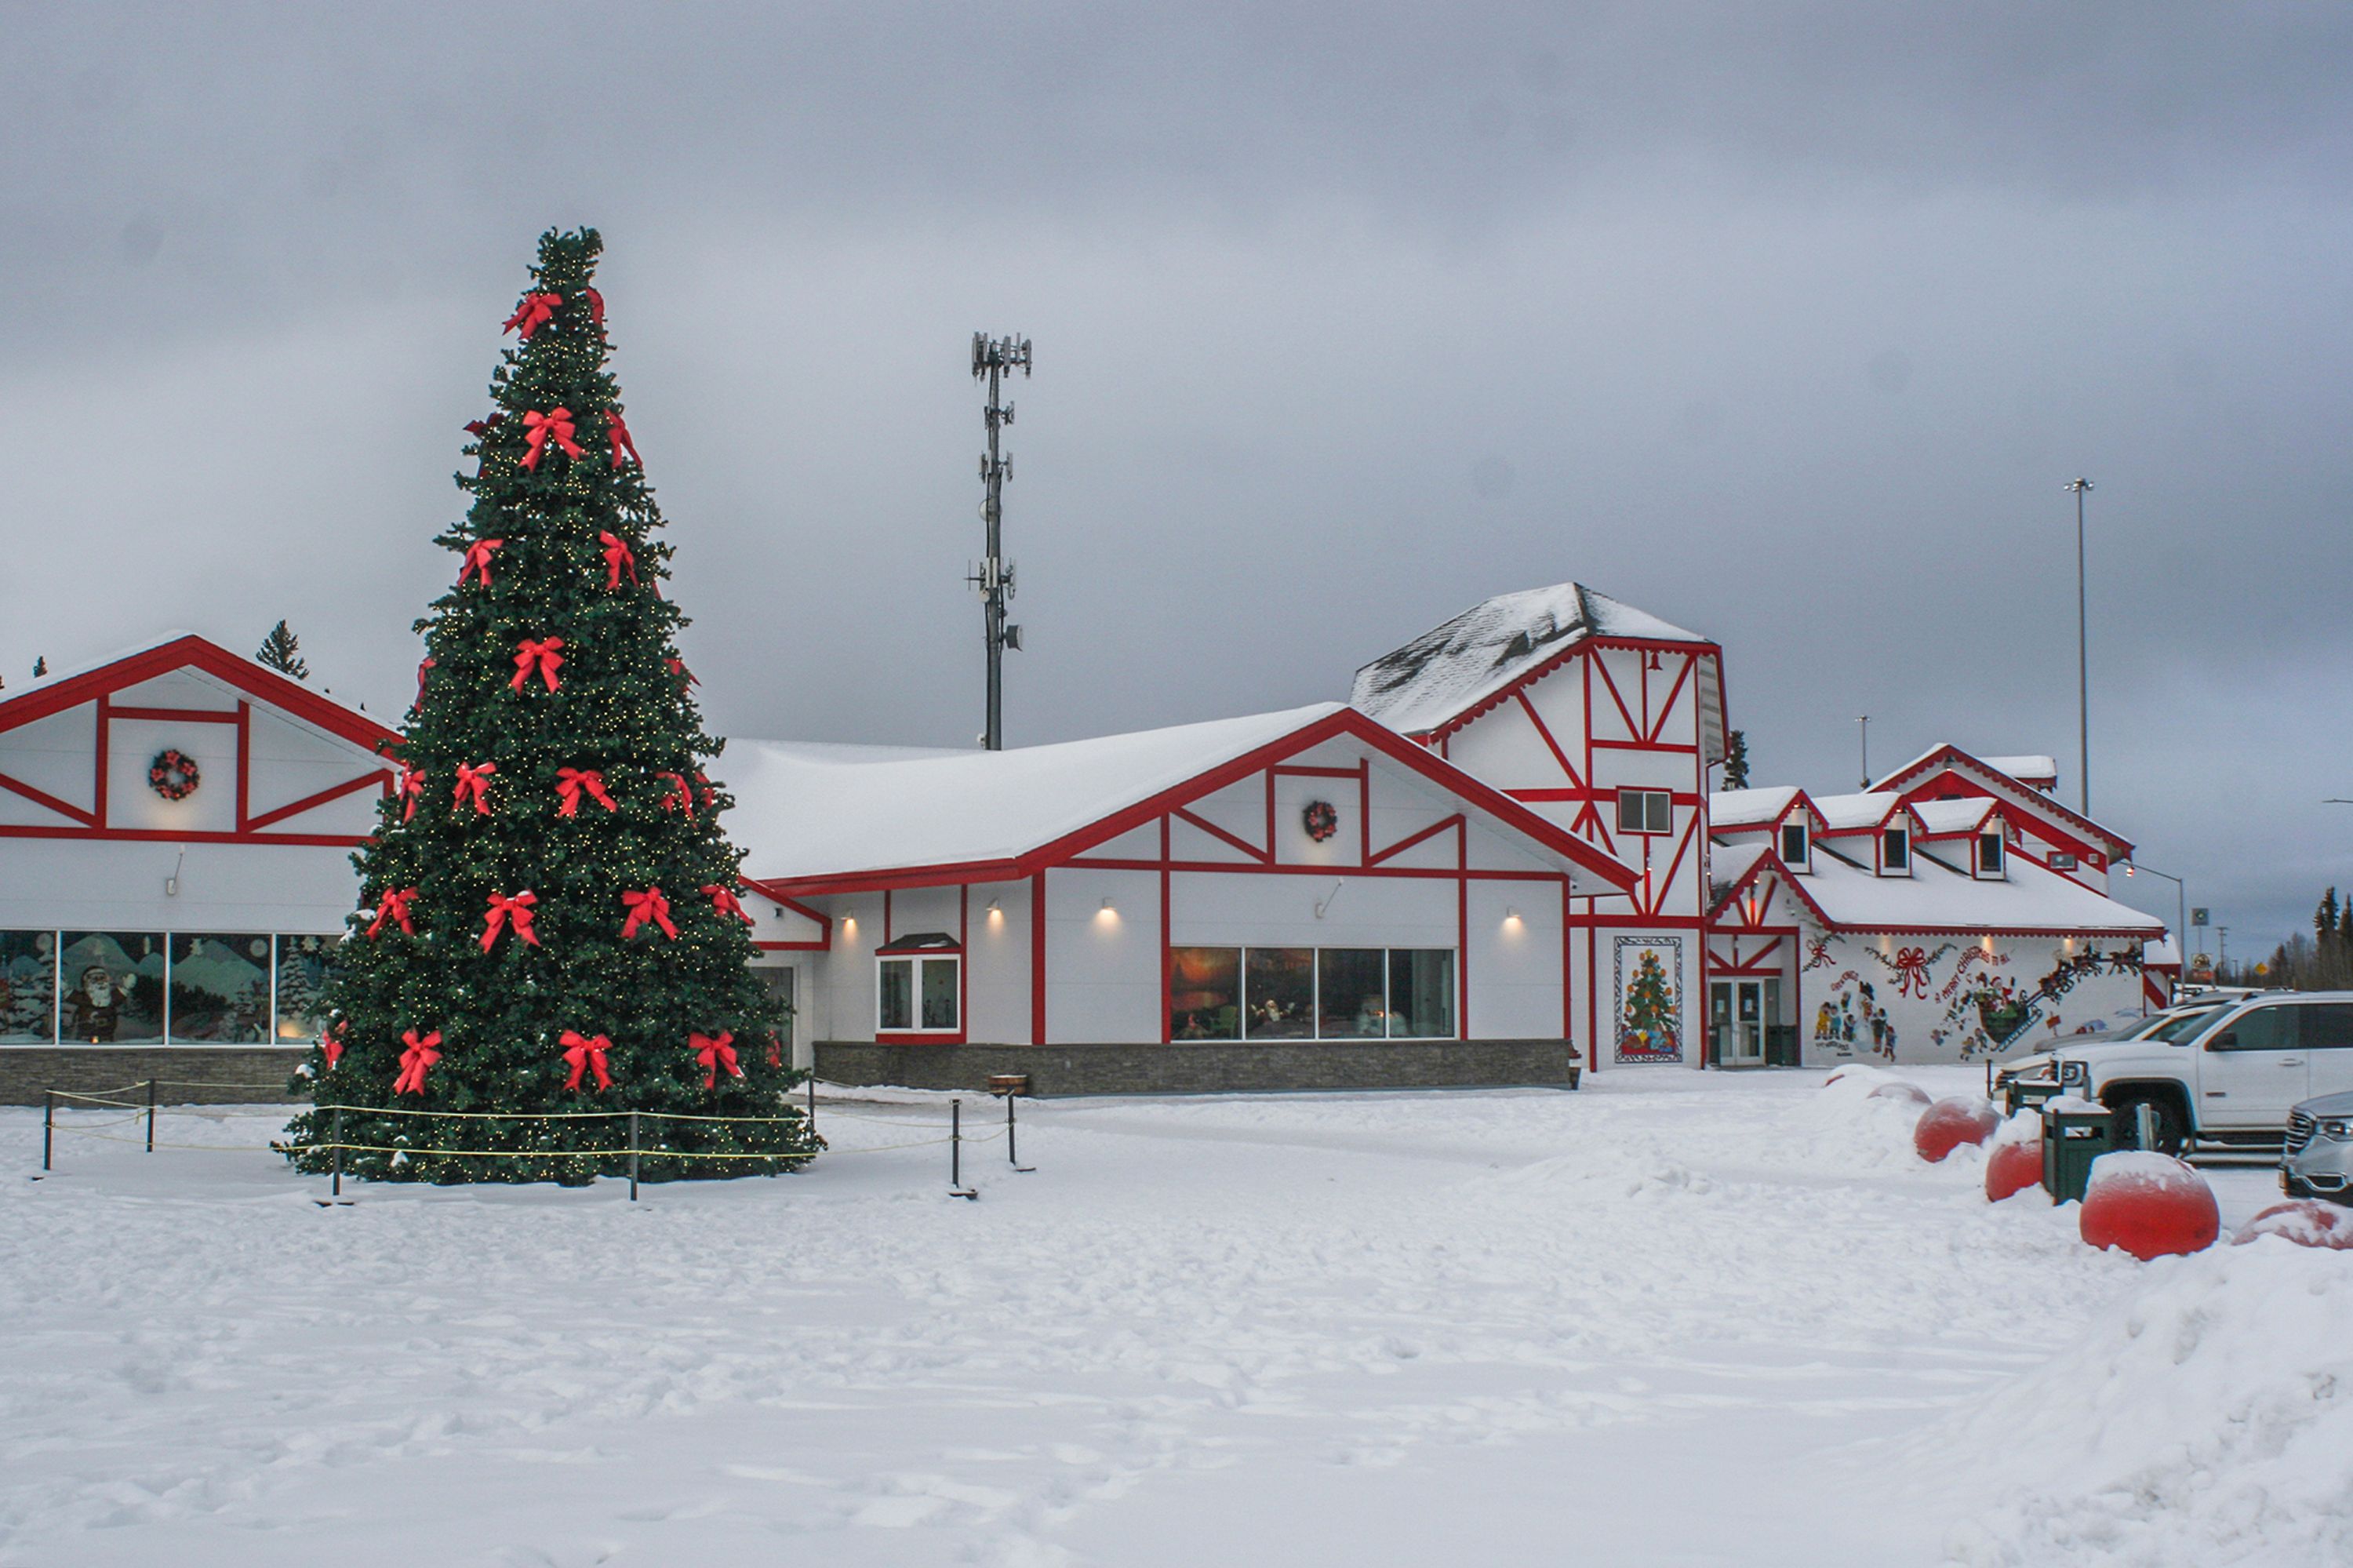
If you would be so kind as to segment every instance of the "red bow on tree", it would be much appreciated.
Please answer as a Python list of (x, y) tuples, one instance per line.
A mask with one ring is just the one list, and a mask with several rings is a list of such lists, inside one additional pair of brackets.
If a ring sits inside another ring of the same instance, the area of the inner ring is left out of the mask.
[(559, 407), (545, 414), (533, 410), (523, 415), (529, 449), (521, 465), (525, 471), (534, 471), (543, 454), (545, 445), (552, 439), (568, 458), (576, 460), (583, 455), (583, 450), (575, 440), (575, 426), (568, 409)]
[(440, 1059), (441, 1054), (438, 1048), (443, 1040), (438, 1029), (420, 1037), (415, 1029), (405, 1031), (402, 1038), (406, 1048), (400, 1059), (401, 1070), (392, 1091), (396, 1095), (406, 1093), (424, 1096), (427, 1070)]
[(462, 429), (479, 439), (485, 437), (503, 423), (506, 417), (502, 412), (494, 412), (482, 418), (468, 422)]
[(674, 940), (679, 933), (670, 916), (670, 904), (659, 886), (652, 886), (641, 892), (626, 890), (620, 896), (628, 912), (620, 934), (625, 940), (634, 937), (640, 927), (649, 921), (659, 927), (668, 938)]
[(744, 1076), (733, 1043), (732, 1032), (723, 1031), (713, 1038), (691, 1033), (690, 1041), (706, 1072), (705, 1089), (715, 1088), (719, 1068), (723, 1067), (731, 1076)]
[(495, 763), (486, 763), (479, 765), (459, 764), (457, 772), (457, 781), (453, 794), (453, 804), (462, 806), (466, 801), (470, 789), (473, 808), (478, 814), (491, 814), (485, 797), (490, 778), (497, 771)]
[(559, 690), (557, 672), (565, 662), (559, 652), (565, 644), (560, 637), (543, 640), (525, 639), (518, 642), (513, 659), (515, 673), (510, 683), (513, 690), (521, 692), (533, 671), (541, 676), (548, 692)]
[(607, 590), (617, 589), (625, 571), (633, 585), (638, 581), (633, 553), (628, 544), (611, 532), (601, 532), (599, 537), (603, 546), (603, 557), (608, 568)]
[(404, 934), (415, 935), (410, 914), (410, 905), (418, 891), (413, 886), (403, 889), (387, 889), (381, 895), (377, 912), (365, 934), (371, 938), (376, 938), (388, 922), (396, 923)]
[(673, 656), (666, 660), (666, 666), (671, 673), (681, 680), (681, 693), (700, 683), (687, 668), (681, 658)]
[(693, 800), (691, 789), (683, 776), (676, 772), (662, 772), (655, 775), (656, 779), (670, 780), (675, 787), (660, 800), (663, 810), (681, 810), (691, 819), (693, 814)]
[(482, 539), (471, 544), (462, 562), (459, 584), (462, 586), (478, 572), (481, 586), (487, 589), (491, 586), (491, 561), (492, 553), (502, 546), (503, 539)]
[(593, 1073), (598, 1093), (610, 1086), (612, 1080), (607, 1070), (607, 1054), (611, 1047), (610, 1039), (602, 1034), (586, 1036), (575, 1031), (566, 1031), (560, 1037), (564, 1058), (570, 1066), (570, 1075), (564, 1086), (567, 1091), (580, 1088), (585, 1072)]
[(583, 288), (582, 295), (589, 306), (595, 324), (601, 330), (605, 323), (605, 305), (599, 291), (593, 287)]
[(559, 769), (557, 788), (562, 802), (556, 815), (567, 818), (576, 816), (581, 795), (584, 791), (609, 812), (617, 811), (617, 806), (607, 791), (600, 771), (564, 768)]
[(608, 429), (608, 442), (612, 469), (618, 470), (624, 466), (624, 452), (642, 469), (643, 464), (624, 419), (621, 408), (617, 405), (607, 409), (605, 416)]
[(404, 822), (414, 818), (418, 800), (422, 798), (424, 775), (421, 769), (412, 765), (404, 764), (397, 791), (406, 801), (403, 816)]
[(527, 945), (536, 947), (541, 945), (533, 929), (534, 893), (526, 890), (513, 896), (494, 893), (488, 895), (486, 927), (480, 943), (484, 952), (491, 950), (502, 927), (511, 920), (513, 933)]
[(412, 707), (421, 706), (428, 672), (437, 666), (438, 662), (428, 655), (421, 661), (417, 668), (417, 696)]
[(712, 808), (715, 798), (715, 792), (706, 774), (699, 769), (695, 776), (697, 783), (697, 790), (702, 806), (707, 812)]
[(523, 295), (516, 312), (506, 323), (502, 332), (519, 329), (521, 339), (527, 342), (539, 328), (550, 322), (564, 302), (560, 294), (553, 292), (531, 292)]
[(744, 908), (737, 895), (723, 884), (703, 885), (700, 891), (711, 897), (715, 910), (722, 917), (732, 915), (740, 917), (748, 925), (756, 923), (754, 916)]
[(325, 1059), (326, 1066), (331, 1070), (335, 1067), (345, 1048), (343, 1037), (344, 1025), (339, 1023), (322, 1032), (319, 1043)]

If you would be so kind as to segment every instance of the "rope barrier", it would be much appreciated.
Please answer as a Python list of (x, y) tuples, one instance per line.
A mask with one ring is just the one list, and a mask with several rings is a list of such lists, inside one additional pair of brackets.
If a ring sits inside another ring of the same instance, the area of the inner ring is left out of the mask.
[[(380, 1152), (395, 1154), (487, 1158), (615, 1158), (625, 1157), (732, 1160), (765, 1160), (807, 1162), (818, 1157), (881, 1152), (940, 1146), (955, 1141), (952, 1136), (897, 1144), (784, 1153), (697, 1151), (648, 1146), (592, 1150), (476, 1150), (344, 1143), (323, 1143), (303, 1146), (306, 1152)], [(153, 1149), (206, 1152), (288, 1152), (288, 1146), (280, 1144), (252, 1145), (187, 1144), (157, 1140)], [(60, 1125), (58, 1133), (100, 1140), (144, 1146), (142, 1138), (125, 1138)], [(987, 1140), (965, 1137), (966, 1144)]]

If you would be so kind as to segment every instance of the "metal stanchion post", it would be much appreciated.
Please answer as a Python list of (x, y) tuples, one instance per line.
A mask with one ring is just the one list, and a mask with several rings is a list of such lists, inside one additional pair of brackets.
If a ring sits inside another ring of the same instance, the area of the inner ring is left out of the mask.
[(155, 1120), (158, 1094), (157, 1081), (151, 1077), (148, 1083), (148, 1095), (145, 1151), (152, 1154), (154, 1149)]
[(965, 1187), (961, 1179), (961, 1099), (957, 1098), (951, 1101), (951, 1195), (976, 1201), (978, 1195), (976, 1190)]
[(809, 1133), (814, 1134), (817, 1127), (817, 1097), (816, 1079), (812, 1071), (807, 1082), (807, 1117)]
[(1023, 1166), (1019, 1163), (1016, 1150), (1016, 1133), (1015, 1103), (1018, 1097), (1008, 1092), (1006, 1097), (1008, 1118), (1007, 1139), (1008, 1162), (1017, 1172), (1027, 1173), (1032, 1171), (1034, 1168)]
[(52, 1170), (53, 1132), (54, 1125), (55, 1091), (51, 1089), (45, 1089), (44, 1131), (42, 1168), (45, 1173)]
[(331, 1196), (340, 1198), (343, 1155), (343, 1111), (341, 1107), (336, 1107), (332, 1115), (332, 1136), (333, 1146), (332, 1166), (332, 1173)]
[(638, 1148), (638, 1113), (632, 1109), (628, 1115), (629, 1198), (632, 1202), (638, 1201), (639, 1160)]

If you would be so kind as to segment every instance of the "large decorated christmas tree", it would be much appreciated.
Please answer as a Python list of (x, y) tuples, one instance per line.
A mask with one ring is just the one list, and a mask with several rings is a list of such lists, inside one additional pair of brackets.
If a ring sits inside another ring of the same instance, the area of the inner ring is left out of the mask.
[(726, 1176), (794, 1170), (820, 1146), (785, 1095), (797, 1080), (779, 1048), (787, 1021), (752, 969), (751, 918), (737, 900), (740, 857), (718, 825), (729, 800), (703, 772), (720, 747), (703, 732), (674, 636), (686, 620), (659, 590), (670, 552), (609, 370), (605, 302), (591, 282), (600, 238), (588, 229), (543, 236), (532, 282), (505, 327), (517, 336), (491, 377), (492, 411), (467, 426), (479, 471), (457, 482), (474, 498), (465, 519), (438, 539), (458, 558), (455, 586), (431, 606), (416, 704), (396, 754), (399, 782), (358, 865), (364, 903), (331, 966), (322, 1001), (331, 1022), (309, 1065), (314, 1107), (290, 1128), (289, 1151), (301, 1169), (323, 1171), (340, 1140), (346, 1172), (391, 1180), (578, 1181), (622, 1169), (627, 1120), (583, 1113), (638, 1111), (646, 1177)]

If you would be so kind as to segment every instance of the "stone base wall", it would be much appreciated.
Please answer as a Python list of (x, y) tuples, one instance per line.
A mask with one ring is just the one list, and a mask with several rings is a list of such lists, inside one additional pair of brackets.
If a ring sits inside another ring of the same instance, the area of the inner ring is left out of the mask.
[(92, 1095), (121, 1091), (120, 1097), (144, 1104), (147, 1079), (158, 1079), (157, 1101), (165, 1105), (290, 1102), (283, 1086), (311, 1053), (308, 1044), (293, 1048), (208, 1046), (15, 1047), (0, 1049), (0, 1104), (39, 1105), (47, 1088)]
[(858, 1042), (817, 1042), (815, 1075), (830, 1083), (985, 1092), (991, 1075), (1025, 1074), (1037, 1097), (1281, 1091), (1525, 1086), (1576, 1087), (1580, 1067), (1571, 1044), (1564, 1039), (1489, 1041), (1223, 1043), (1050, 1044), (896, 1045)]

